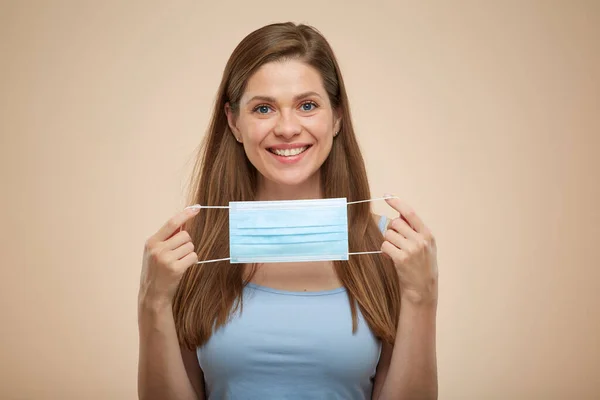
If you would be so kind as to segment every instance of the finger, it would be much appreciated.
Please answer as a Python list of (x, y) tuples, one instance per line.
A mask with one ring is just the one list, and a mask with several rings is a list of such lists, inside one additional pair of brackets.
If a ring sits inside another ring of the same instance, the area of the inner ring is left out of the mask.
[(200, 210), (196, 208), (188, 208), (178, 213), (168, 220), (159, 230), (154, 236), (155, 239), (159, 241), (165, 241), (175, 233), (183, 224), (196, 215), (197, 215)]
[(420, 233), (424, 233), (426, 229), (425, 225), (412, 208), (407, 204), (401, 200), (396, 197), (391, 197), (389, 194), (386, 199), (386, 202), (400, 214), (416, 232)]
[(419, 239), (419, 234), (402, 218), (399, 217), (392, 220), (388, 228), (388, 229), (392, 229), (402, 235), (408, 239), (415, 241)]
[(406, 252), (401, 249), (400, 249), (390, 242), (386, 240), (382, 244), (381, 248), (382, 252), (392, 258), (392, 260), (399, 262), (403, 262), (404, 259), (405, 261), (406, 256)]
[(167, 239), (167, 240), (170, 239), (178, 233), (182, 231), (183, 230), (183, 226), (181, 226), (171, 234)]
[(167, 250), (171, 250), (175, 249), (188, 242), (191, 242), (191, 238), (188, 232), (183, 230), (182, 231), (175, 234), (170, 238), (164, 242), (164, 245)]
[(384, 238), (389, 242), (399, 249), (408, 251), (409, 252), (414, 248), (415, 244), (408, 239), (406, 237), (391, 229), (387, 229), (385, 233)]
[(192, 242), (186, 242), (186, 243), (175, 249), (171, 251), (169, 255), (170, 259), (174, 261), (180, 260), (186, 256), (194, 251), (194, 246)]
[(177, 270), (184, 272), (191, 266), (197, 263), (198, 259), (197, 253), (193, 252), (187, 255), (180, 260), (175, 263), (174, 266)]

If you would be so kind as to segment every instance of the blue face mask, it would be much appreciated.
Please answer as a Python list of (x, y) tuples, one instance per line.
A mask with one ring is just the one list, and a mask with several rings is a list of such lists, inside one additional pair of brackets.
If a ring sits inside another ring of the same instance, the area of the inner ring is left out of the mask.
[(230, 206), (207, 206), (195, 205), (187, 208), (229, 208), (229, 220), (230, 258), (201, 261), (197, 264), (221, 261), (229, 261), (233, 264), (240, 263), (267, 263), (348, 260), (349, 255), (382, 253), (375, 251), (353, 253), (349, 252), (347, 206), (351, 204), (379, 200), (375, 199), (352, 202), (348, 203), (345, 197), (329, 199), (269, 201), (230, 202)]

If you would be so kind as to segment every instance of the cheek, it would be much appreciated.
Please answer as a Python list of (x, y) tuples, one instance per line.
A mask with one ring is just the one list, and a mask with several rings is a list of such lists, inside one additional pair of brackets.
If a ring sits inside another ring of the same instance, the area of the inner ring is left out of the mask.
[(270, 120), (264, 119), (255, 119), (245, 124), (244, 129), (244, 135), (248, 143), (257, 144), (263, 141), (265, 138), (273, 128), (273, 124)]
[(305, 128), (318, 140), (324, 140), (331, 136), (333, 127), (332, 123), (328, 117), (324, 115), (320, 115), (313, 118), (307, 118), (304, 124)]

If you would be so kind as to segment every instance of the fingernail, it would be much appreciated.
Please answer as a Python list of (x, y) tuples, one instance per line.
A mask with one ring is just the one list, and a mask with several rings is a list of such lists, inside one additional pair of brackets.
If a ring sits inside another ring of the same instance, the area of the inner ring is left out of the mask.
[(201, 209), (201, 205), (197, 204), (195, 205), (189, 206), (184, 209), (189, 210), (187, 209), (194, 211), (192, 212), (197, 212)]

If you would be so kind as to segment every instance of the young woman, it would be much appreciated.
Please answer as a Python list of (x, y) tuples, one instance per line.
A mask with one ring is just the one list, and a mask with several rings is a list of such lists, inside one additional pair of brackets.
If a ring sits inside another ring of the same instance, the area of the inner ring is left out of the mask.
[[(390, 222), (371, 213), (368, 201), (347, 206), (349, 251), (370, 253), (350, 256), (348, 261), (232, 264), (228, 261), (201, 262), (229, 257), (229, 230), (227, 209), (186, 209), (173, 217), (146, 242), (139, 295), (139, 396), (143, 399), (437, 399), (436, 331), (437, 287), (436, 243), (430, 231), (409, 206), (396, 198), (387, 198), (387, 202), (399, 215)], [(334, 53), (323, 36), (310, 26), (285, 23), (268, 25), (249, 34), (234, 51), (225, 68), (211, 123), (193, 175), (191, 204), (226, 206), (232, 201), (285, 200), (347, 198), (349, 203), (371, 198), (365, 168), (353, 127), (345, 86)]]

